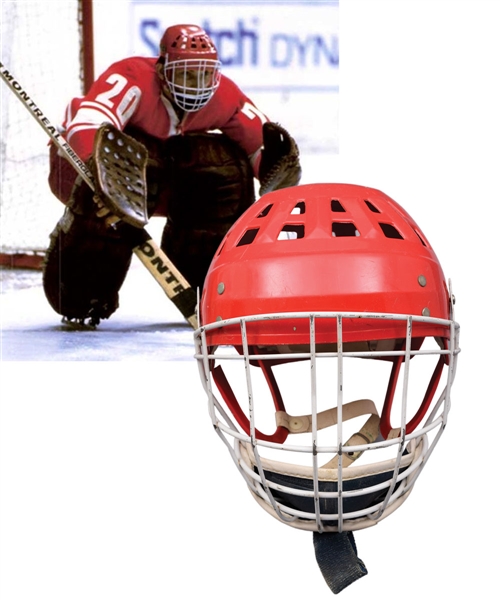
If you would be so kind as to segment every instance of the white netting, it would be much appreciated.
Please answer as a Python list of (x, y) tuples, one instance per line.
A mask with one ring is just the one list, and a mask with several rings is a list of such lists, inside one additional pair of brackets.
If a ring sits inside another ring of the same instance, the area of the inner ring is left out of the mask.
[[(58, 126), (62, 120), (66, 105), (72, 96), (79, 95), (82, 89), (80, 61), (79, 0), (21, 0), (11, 1), (1, 0), (1, 54), (2, 70), (8, 70), (54, 126)], [(1, 178), (0, 231), (0, 252), (9, 254), (44, 250), (48, 244), (48, 236), (62, 213), (62, 205), (51, 193), (47, 183), (48, 169), (48, 137), (23, 104), (2, 80), (1, 85), (1, 145), (0, 156)]]

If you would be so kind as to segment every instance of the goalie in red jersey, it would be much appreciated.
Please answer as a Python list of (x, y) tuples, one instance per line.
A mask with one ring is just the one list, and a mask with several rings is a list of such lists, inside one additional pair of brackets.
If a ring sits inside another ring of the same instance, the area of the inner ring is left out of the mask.
[[(221, 66), (215, 46), (204, 30), (195, 25), (176, 25), (167, 28), (161, 40), (159, 58), (130, 57), (113, 64), (98, 78), (84, 97), (74, 98), (68, 106), (63, 126), (63, 136), (80, 158), (92, 166), (95, 136), (103, 123), (109, 123), (146, 146), (148, 153), (146, 175), (148, 214), (167, 217), (160, 245), (193, 288), (201, 287), (213, 255), (230, 226), (255, 201), (254, 178), (259, 180), (259, 194), (299, 183), (301, 173), (296, 143), (284, 128), (270, 121), (232, 81), (221, 73)], [(111, 315), (118, 307), (118, 294), (129, 267), (132, 254), (132, 243), (103, 218), (91, 190), (78, 178), (73, 166), (51, 145), (49, 183), (52, 191), (67, 207), (53, 232), (44, 267), (44, 290), (51, 306), (66, 319), (95, 324)]]

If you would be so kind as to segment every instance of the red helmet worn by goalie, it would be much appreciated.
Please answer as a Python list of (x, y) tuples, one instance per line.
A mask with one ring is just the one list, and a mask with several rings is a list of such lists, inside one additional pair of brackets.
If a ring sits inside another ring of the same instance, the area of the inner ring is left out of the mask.
[(262, 196), (231, 228), (211, 263), (200, 302), (200, 327), (195, 335), (200, 376), (208, 397), (213, 426), (226, 445), (255, 499), (266, 511), (285, 524), (317, 534), (350, 532), (374, 525), (403, 504), (444, 429), (450, 405), (450, 391), (455, 373), (459, 326), (453, 319), (453, 300), (437, 258), (424, 234), (406, 211), (385, 194), (372, 188), (342, 184), (310, 184), (282, 189)]
[(181, 109), (187, 112), (196, 112), (209, 102), (219, 85), (221, 64), (218, 58), (217, 51), (211, 39), (200, 26), (186, 24), (188, 25), (177, 25), (167, 28), (160, 42), (160, 56), (164, 58), (164, 75), (167, 87), (175, 102)]

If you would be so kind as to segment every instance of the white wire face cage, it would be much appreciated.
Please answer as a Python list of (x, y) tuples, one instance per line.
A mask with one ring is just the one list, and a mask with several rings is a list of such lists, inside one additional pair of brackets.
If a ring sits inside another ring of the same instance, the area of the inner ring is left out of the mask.
[(220, 80), (221, 63), (217, 60), (209, 59), (184, 59), (175, 61), (166, 61), (164, 68), (164, 74), (167, 86), (176, 104), (183, 110), (187, 112), (196, 112), (206, 105), (212, 97), (219, 86)]
[[(417, 316), (368, 313), (288, 313), (260, 315), (226, 320), (200, 327), (195, 333), (196, 357), (203, 386), (209, 401), (209, 411), (215, 430), (226, 445), (239, 471), (257, 502), (271, 515), (294, 528), (315, 531), (353, 531), (371, 526), (389, 515), (404, 502), (443, 432), (450, 407), (450, 393), (456, 369), (459, 325), (452, 320)], [(250, 328), (291, 318), (304, 321), (309, 330), (309, 343), (301, 346), (253, 346), (247, 342)], [(350, 319), (404, 323), (406, 339), (369, 342), (343, 342), (343, 331)], [(449, 343), (429, 337), (416, 349), (411, 337), (415, 323), (433, 324), (449, 332)], [(230, 346), (209, 347), (210, 333), (226, 329), (239, 330), (240, 342)], [(316, 330), (323, 319), (333, 319), (337, 331), (335, 344), (316, 343)]]

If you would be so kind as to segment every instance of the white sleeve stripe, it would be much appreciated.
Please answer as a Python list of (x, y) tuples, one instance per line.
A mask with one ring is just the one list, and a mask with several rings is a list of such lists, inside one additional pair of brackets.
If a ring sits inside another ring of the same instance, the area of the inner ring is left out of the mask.
[(120, 123), (116, 116), (112, 112), (97, 104), (90, 105), (90, 103), (82, 103), (82, 104), (74, 116), (73, 120), (68, 125), (68, 129), (70, 129), (75, 125), (85, 123), (91, 125), (96, 124), (100, 124), (103, 122), (110, 122), (118, 128), (120, 129), (121, 127)]
[(68, 132), (65, 139), (69, 144), (73, 135), (81, 131), (86, 131), (95, 130), (99, 129), (99, 128), (101, 124), (82, 124), (82, 125), (74, 127), (71, 128)]
[(118, 115), (110, 110), (102, 104), (97, 102), (91, 101), (85, 101), (80, 105), (80, 109), (90, 110), (94, 110), (102, 113), (106, 115), (109, 121), (116, 125), (116, 127), (121, 129), (122, 124)]
[(73, 100), (67, 104), (65, 111), (65, 119), (69, 122), (73, 117), (75, 113), (73, 110), (74, 104), (74, 102), (78, 100), (80, 98), (73, 98)]

